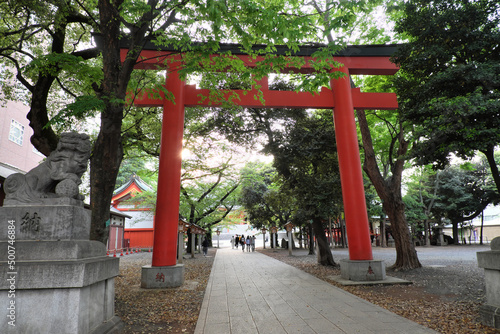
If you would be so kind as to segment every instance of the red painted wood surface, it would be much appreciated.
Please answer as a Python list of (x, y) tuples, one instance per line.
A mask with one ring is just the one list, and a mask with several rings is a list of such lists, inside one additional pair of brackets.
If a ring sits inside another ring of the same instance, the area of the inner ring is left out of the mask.
[(181, 170), (182, 157), (181, 159), (184, 119), (184, 84), (180, 81), (178, 72), (174, 71), (168, 73), (166, 85), (167, 89), (175, 95), (175, 102), (165, 99), (163, 116), (157, 194), (157, 208), (155, 218), (154, 244), (152, 260), (152, 266), (171, 266), (176, 265), (177, 255), (177, 244), (179, 213), (179, 205)]
[(154, 228), (136, 228), (134, 229), (125, 229), (124, 234), (124, 239), (129, 239), (129, 247), (132, 248), (139, 247), (143, 247), (148, 248), (153, 247), (154, 241)]
[(359, 149), (359, 145), (354, 115), (354, 111), (349, 78), (347, 76), (339, 79), (332, 80), (331, 84), (334, 92), (335, 107), (334, 114), (335, 134), (336, 138), (343, 200), (347, 234), (349, 255), (350, 260), (373, 260), (364, 188)]

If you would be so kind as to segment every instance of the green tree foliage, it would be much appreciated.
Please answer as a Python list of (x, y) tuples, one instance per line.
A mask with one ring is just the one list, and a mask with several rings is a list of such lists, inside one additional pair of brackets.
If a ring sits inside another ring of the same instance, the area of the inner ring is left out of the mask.
[[(212, 141), (208, 138), (194, 137), (190, 131), (188, 136), (191, 140), (185, 140), (185, 151), (189, 151), (189, 156), (184, 157), (182, 165), (180, 201), (179, 214), (190, 223), (198, 225), (209, 230), (215, 225), (221, 222), (232, 212), (236, 205), (239, 192), (239, 180), (236, 165), (232, 163), (234, 152), (232, 148), (221, 142)], [(120, 175), (128, 170), (147, 175), (152, 172), (143, 164), (144, 158), (140, 159), (125, 159), (120, 170)], [(156, 210), (156, 191), (143, 193), (137, 196), (133, 200)], [(153, 153), (148, 159), (158, 158), (159, 152)], [(156, 189), (156, 183), (152, 178), (151, 183)]]
[[(259, 2), (251, 0), (221, 1), (178, 0), (118, 1), (101, 0), (93, 1), (1, 1), (0, 40), (0, 59), (14, 69), (15, 78), (25, 87), (30, 105), (29, 120), (34, 132), (32, 142), (39, 151), (47, 155), (55, 148), (58, 138), (52, 125), (55, 121), (66, 122), (94, 115), (99, 117), (100, 123), (93, 149), (90, 176), (91, 184), (90, 203), (92, 211), (91, 239), (105, 240), (105, 222), (109, 217), (109, 204), (124, 151), (125, 134), (123, 127), (124, 110), (127, 90), (136, 88), (133, 71), (146, 41), (159, 45), (168, 45), (187, 52), (184, 58), (185, 65), (181, 70), (183, 77), (191, 71), (228, 69), (235, 72), (243, 72), (246, 77), (261, 77), (272, 69), (282, 70), (291, 62), (301, 65), (300, 59), (269, 56), (252, 68), (245, 68), (242, 62), (231, 57), (222, 57), (214, 61), (208, 55), (219, 50), (219, 42), (239, 42), (242, 50), (253, 55), (265, 55), (275, 50), (274, 44), (287, 44), (291, 51), (309, 38), (316, 39), (313, 15), (302, 11), (301, 2), (296, 0)], [(316, 76), (313, 84), (327, 83), (331, 75), (325, 61), (318, 61), (318, 68), (324, 76)], [(323, 60), (331, 58), (331, 47), (317, 54)], [(125, 62), (120, 61), (120, 46), (128, 48)], [(253, 50), (252, 45), (266, 44), (265, 49)], [(14, 94), (8, 85), (2, 85), (6, 94)], [(1, 76), (13, 79), (9, 72), (3, 71)], [(98, 46), (93, 45), (92, 33)], [(65, 101), (58, 105), (53, 101)]]
[(463, 158), (472, 157), (477, 150), (486, 155), (499, 193), (500, 191), (500, 176), (493, 155), (494, 149), (500, 142), (500, 6), (497, 0), (476, 1), (472, 0), (440, 0), (436, 1), (420, 0), (412, 0), (405, 3), (403, 16), (396, 26), (396, 31), (408, 37), (409, 42), (401, 46), (393, 59), (401, 66), (401, 75), (397, 85), (401, 111), (404, 118), (415, 125), (413, 155), (419, 164), (435, 163), (436, 167), (443, 168), (448, 162), (452, 152)]
[(183, 172), (181, 178), (181, 196), (180, 213), (188, 222), (196, 224), (209, 229), (223, 220), (236, 206), (240, 182), (239, 181), (237, 172), (231, 162), (232, 157), (227, 151), (220, 150), (210, 152), (213, 154), (224, 152), (223, 158), (216, 161), (205, 160), (201, 161), (199, 156), (188, 160), (183, 163)]
[[(371, 181), (382, 204), (384, 213), (388, 216), (391, 225), (389, 230), (394, 238), (397, 256), (393, 268), (399, 270), (413, 269), (421, 267), (418, 257), (411, 239), (405, 212), (405, 208), (402, 196), (402, 176), (405, 165), (405, 157), (410, 143), (405, 137), (405, 133), (409, 128), (397, 112), (381, 110), (370, 111), (356, 110), (364, 154), (363, 169)], [(388, 78), (377, 76), (371, 76), (358, 81), (365, 91), (390, 91), (392, 87)], [(384, 224), (381, 229), (382, 239), (384, 245), (385, 230)]]
[(466, 162), (461, 165), (449, 165), (444, 170), (433, 171), (430, 165), (418, 169), (412, 177), (412, 181), (407, 183), (408, 189), (405, 199), (407, 218), (417, 225), (431, 221), (435, 224), (446, 224), (451, 223), (453, 227), (453, 237), (455, 244), (459, 244), (458, 229), (459, 225), (478, 216), (488, 204), (497, 202), (497, 196), (494, 183), (485, 160), (477, 163)]
[[(123, 185), (128, 182), (131, 176), (135, 174), (139, 176), (143, 181), (152, 186), (157, 183), (157, 173), (154, 167), (154, 160), (143, 157), (132, 156), (122, 160), (116, 183), (117, 188)], [(148, 159), (151, 165), (147, 166)]]
[(304, 224), (310, 220), (312, 221), (314, 232), (318, 242), (318, 262), (323, 265), (335, 265), (324, 231), (329, 218), (338, 216), (342, 210), (342, 202), (340, 180), (332, 116), (330, 110), (316, 112), (307, 117), (297, 120), (289, 127), (275, 133), (273, 141), (268, 144), (266, 150), (274, 155), (274, 165), (283, 179), (284, 186), (294, 196), (298, 210), (297, 215), (306, 219), (299, 222)]
[(271, 165), (258, 162), (250, 162), (240, 171), (241, 175), (242, 185), (239, 201), (244, 208), (250, 223), (257, 228), (276, 226), (281, 228), (290, 221), (295, 210), (295, 199), (291, 194), (284, 191), (280, 186), (276, 171)]
[[(288, 222), (293, 221), (296, 226), (308, 226), (311, 220), (318, 243), (320, 255), (318, 259), (319, 263), (325, 265), (335, 265), (324, 231), (329, 218), (339, 216), (342, 209), (342, 202), (339, 172), (331, 111), (327, 110), (313, 113), (309, 115), (297, 112), (300, 117), (283, 122), (280, 128), (267, 131), (268, 138), (264, 151), (274, 156), (274, 164), (275, 170), (253, 164), (243, 170), (242, 202), (249, 215), (251, 223), (262, 224), (269, 226), (282, 226)], [(279, 180), (275, 175), (277, 171)]]
[[(264, 144), (262, 152), (274, 157), (274, 166), (282, 179), (278, 184), (280, 188), (280, 193), (290, 194), (293, 198), (296, 206), (294, 217), (302, 217), (299, 224), (306, 224), (312, 219), (316, 236), (320, 241), (319, 245), (321, 255), (319, 259), (322, 264), (334, 264), (326, 239), (323, 223), (328, 221), (328, 217), (337, 217), (342, 210), (341, 192), (332, 115), (330, 110), (317, 112), (310, 115), (303, 109), (278, 108), (262, 109), (253, 108), (249, 109), (236, 108), (231, 110), (225, 109), (217, 109), (208, 119), (204, 125), (205, 129), (212, 131), (215, 129), (229, 139), (238, 143), (254, 144), (256, 138), (260, 138)], [(279, 80), (271, 85), (271, 89), (282, 90), (293, 90), (294, 86)], [(284, 198), (280, 194), (278, 198), (280, 203)]]
[[(432, 214), (432, 209), (437, 198), (437, 192), (439, 188), (439, 177), (440, 171), (436, 171), (429, 165), (417, 167), (412, 174), (407, 178), (406, 185), (407, 190), (403, 200), (406, 208), (405, 211), (407, 219), (415, 236), (415, 231), (418, 232), (423, 229), (424, 235), (423, 243), (428, 246), (430, 245), (430, 229), (436, 220)], [(430, 182), (431, 177), (435, 182)]]
[[(471, 220), (480, 215), (487, 205), (491, 203), (496, 197), (490, 174), (485, 164), (467, 164), (460, 166), (450, 166), (443, 170), (439, 175), (438, 188), (435, 203), (432, 209), (433, 214), (436, 218), (441, 219), (452, 224), (453, 228), (453, 238), (455, 244), (459, 244), (458, 227), (459, 223)], [(434, 182), (432, 178), (428, 181)]]

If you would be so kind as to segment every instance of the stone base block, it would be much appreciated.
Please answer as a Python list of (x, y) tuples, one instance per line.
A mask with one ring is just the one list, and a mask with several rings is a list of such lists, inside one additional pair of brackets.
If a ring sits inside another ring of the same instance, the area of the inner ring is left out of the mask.
[[(14, 275), (4, 261), (0, 263), (0, 273), (1, 277), (8, 277), (15, 276), (16, 289), (33, 289), (56, 288), (77, 288), (87, 286), (106, 279), (117, 276), (119, 272), (119, 258), (114, 258), (102, 257), (98, 258), (70, 261), (32, 261), (34, 262), (21, 261), (16, 263)], [(0, 280), (0, 290), (8, 290), (10, 285), (8, 279)]]
[(46, 241), (51, 240), (88, 240), (90, 235), (90, 210), (78, 206), (62, 205), (60, 206), (37, 206), (15, 207), (2, 207), (0, 211), (0, 241), (6, 241), (11, 240), (9, 236), (14, 235), (16, 241), (27, 240), (42, 240)]
[(114, 315), (114, 277), (82, 288), (46, 289), (15, 290), (14, 296), (6, 291), (0, 291), (0, 305), (6, 305), (0, 309), (0, 324), (2, 333), (11, 334), (45, 333), (58, 334), (72, 333), (77, 334), (100, 333), (109, 333), (123, 327), (123, 323)]
[(380, 281), (386, 279), (386, 275), (385, 264), (382, 260), (355, 260), (341, 259), (340, 261), (341, 273), (341, 278), (353, 281)]
[(181, 286), (184, 282), (184, 264), (178, 264), (174, 266), (154, 267), (150, 265), (142, 267), (141, 283), (141, 287), (144, 288), (154, 289), (157, 288), (170, 288), (177, 287)]
[(0, 305), (6, 306), (0, 308), (0, 333), (16, 333), (22, 334), (31, 333), (73, 333), (77, 334), (102, 333), (111, 333), (124, 325), (114, 314), (114, 278), (119, 272), (119, 259), (105, 256), (105, 247), (101, 242), (77, 240), (75, 241), (16, 241), (13, 246), (6, 242), (0, 242), (0, 249), (6, 249), (11, 245), (11, 255), (15, 262), (8, 262), (7, 252), (4, 259), (0, 259), (0, 279)]
[[(102, 243), (98, 241), (80, 240), (43, 241), (37, 240), (31, 240), (27, 241), (15, 241), (14, 245), (16, 262), (23, 261), (42, 261), (49, 260), (54, 261), (75, 260), (91, 258), (104, 257), (106, 256), (106, 246)], [(12, 244), (7, 241), (0, 241), (0, 250), (9, 250), (8, 246)], [(7, 258), (0, 258), (0, 263), (7, 260)]]
[(485, 325), (488, 326), (495, 328), (500, 329), (500, 307), (486, 304), (480, 306), (479, 312), (480, 318), (480, 322)]

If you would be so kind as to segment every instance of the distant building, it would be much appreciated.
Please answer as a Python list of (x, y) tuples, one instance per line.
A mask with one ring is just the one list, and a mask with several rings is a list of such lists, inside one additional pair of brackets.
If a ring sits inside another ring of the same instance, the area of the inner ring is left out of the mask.
[[(3, 183), (8, 176), (15, 173), (26, 173), (38, 165), (45, 157), (45, 156), (36, 150), (30, 141), (33, 131), (29, 125), (28, 119), (26, 118), (29, 108), (20, 102), (7, 101), (6, 106), (0, 106), (0, 185), (3, 185)], [(5, 195), (2, 186), (0, 189), (0, 204), (2, 206)]]
[(112, 198), (111, 206), (120, 212), (121, 212), (131, 217), (125, 222), (124, 235), (125, 242), (130, 247), (144, 247), (148, 248), (153, 246), (154, 222), (154, 215), (150, 208), (142, 206), (136, 203), (131, 203), (130, 199), (136, 196), (136, 194), (146, 191), (152, 191), (153, 189), (138, 176), (135, 174), (130, 177), (129, 181), (117, 189), (116, 189)]
[(124, 235), (124, 230), (126, 222), (126, 218), (130, 219), (132, 217), (119, 211), (112, 207), (111, 206), (110, 213), (110, 220), (106, 223), (109, 228), (109, 236), (107, 242), (107, 249), (110, 251), (116, 250), (118, 251), (125, 248), (127, 248), (130, 246), (125, 242)]
[[(469, 222), (464, 222), (463, 227), (459, 224), (458, 234), (460, 239), (459, 242), (463, 244), (464, 240), (467, 243), (479, 243), (481, 234), (481, 226), (483, 223), (483, 242), (488, 243), (496, 237), (500, 236), (500, 206), (489, 205), (483, 212), (483, 217), (479, 216)], [(448, 236), (453, 237), (452, 226), (453, 225), (449, 224), (444, 226), (443, 233)]]

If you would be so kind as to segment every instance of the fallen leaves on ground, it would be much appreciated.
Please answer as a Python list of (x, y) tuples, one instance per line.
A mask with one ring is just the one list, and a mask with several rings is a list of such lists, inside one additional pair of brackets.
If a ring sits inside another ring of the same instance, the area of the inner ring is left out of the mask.
[[(279, 250), (260, 250), (260, 252), (304, 271), (345, 290), (350, 293), (408, 319), (430, 328), (440, 333), (453, 334), (465, 334), (474, 333), (491, 334), (500, 332), (493, 328), (482, 325), (479, 321), (479, 306), (485, 302), (484, 293), (484, 279), (461, 267), (429, 268), (422, 268), (404, 272), (388, 271), (388, 275), (410, 280), (414, 284), (408, 285), (396, 285), (384, 286), (380, 285), (364, 286), (342, 286), (331, 278), (340, 275), (340, 268), (317, 265), (316, 255), (298, 256), (289, 256), (287, 251)], [(446, 285), (446, 290), (440, 287)]]
[[(288, 256), (288, 250), (268, 250), (260, 252), (298, 268), (366, 300), (411, 320), (442, 333), (451, 334), (460, 334), (478, 333), (491, 334), (500, 332), (492, 328), (480, 324), (478, 320), (478, 310), (480, 305), (484, 303), (484, 279), (465, 267), (423, 268), (405, 272), (388, 272), (389, 276), (394, 276), (412, 281), (412, 285), (374, 286), (342, 286), (332, 280), (332, 276), (340, 275), (340, 268), (317, 265), (315, 255), (301, 256)], [(204, 294), (212, 266), (216, 250), (211, 248), (207, 258), (198, 254), (195, 259), (188, 258), (184, 260), (186, 284), (179, 288), (165, 289), (140, 289), (141, 267), (151, 263), (151, 256), (134, 255), (121, 261), (120, 274), (115, 280), (116, 298), (116, 314), (127, 324), (121, 334), (163, 333), (194, 333)]]
[(140, 288), (142, 266), (151, 264), (151, 256), (144, 254), (143, 256), (135, 254), (128, 258), (122, 258), (120, 265), (120, 274), (115, 280), (115, 306), (116, 314), (125, 322), (125, 327), (120, 334), (159, 333), (194, 333), (196, 324), (216, 251), (212, 249), (206, 258), (198, 254), (194, 259), (189, 258), (184, 259), (185, 273), (185, 284), (179, 288), (159, 289), (146, 289)]

